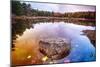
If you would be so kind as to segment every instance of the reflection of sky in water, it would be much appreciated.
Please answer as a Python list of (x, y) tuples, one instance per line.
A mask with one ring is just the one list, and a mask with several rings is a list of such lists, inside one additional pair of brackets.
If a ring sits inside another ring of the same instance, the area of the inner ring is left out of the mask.
[(26, 30), (21, 37), (17, 38), (19, 39), (32, 38), (32, 40), (43, 38), (58, 37), (60, 37), (68, 39), (71, 41), (71, 48), (72, 46), (71, 52), (68, 56), (56, 62), (60, 63), (64, 61), (70, 60), (68, 61), (72, 62), (85, 61), (91, 61), (95, 60), (95, 49), (88, 38), (86, 38), (88, 37), (84, 35), (80, 35), (83, 33), (82, 30), (88, 30), (86, 29), (91, 30), (95, 30), (95, 27), (88, 26), (76, 25), (75, 24), (60, 22), (62, 23), (45, 23), (33, 24), (34, 28), (28, 29), (26, 29)]

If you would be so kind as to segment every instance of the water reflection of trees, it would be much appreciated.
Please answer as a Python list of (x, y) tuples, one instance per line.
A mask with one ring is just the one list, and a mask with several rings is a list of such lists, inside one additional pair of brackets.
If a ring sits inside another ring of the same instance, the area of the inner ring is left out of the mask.
[[(91, 20), (95, 20), (95, 16), (96, 14), (95, 10), (94, 12), (80, 12), (70, 13), (72, 12), (66, 13), (52, 12), (48, 11), (44, 11), (37, 9), (32, 8), (31, 5), (32, 4), (27, 4), (26, 2), (22, 2), (22, 3), (19, 1), (11, 1), (11, 7), (12, 11), (11, 9), (12, 14), (12, 18), (18, 16), (19, 18), (20, 16), (27, 17), (42, 17), (43, 18), (34, 19), (20, 19), (22, 20), (14, 19), (14, 20), (12, 19), (12, 38), (14, 41), (17, 37), (16, 38), (17, 33), (18, 35), (22, 35), (23, 33), (26, 29), (27, 28), (34, 27), (32, 26), (33, 22), (34, 24), (42, 22), (42, 23), (45, 22), (53, 22), (51, 23), (59, 22), (64, 21), (62, 22), (73, 23), (83, 25), (88, 25), (93, 26), (95, 25), (95, 21), (91, 22), (91, 21), (86, 22), (88, 21), (82, 21), (78, 20), (81, 19), (81, 20), (85, 18), (86, 19)], [(44, 20), (43, 17), (48, 17), (48, 18), (44, 18)], [(50, 19), (51, 16), (52, 19)], [(14, 47), (14, 45), (11, 46)]]
[[(14, 20), (12, 23), (12, 40), (13, 41), (17, 38), (16, 34), (17, 35), (22, 35), (23, 33), (26, 29), (27, 28), (28, 30), (31, 26), (32, 28), (32, 21), (27, 20), (23, 21), (25, 20)], [(12, 47), (14, 47), (14, 46), (13, 42), (12, 43)]]
[(88, 22), (84, 21), (70, 20), (63, 20), (59, 19), (61, 20), (51, 19), (53, 20), (47, 19), (34, 19), (36, 20), (28, 19), (22, 19), (24, 20), (20, 19), (22, 20), (15, 19), (17, 20), (13, 19), (15, 20), (11, 19), (14, 20), (12, 22), (12, 47), (16, 46), (13, 44), (14, 43), (14, 39), (15, 41), (17, 37), (16, 35), (22, 35), (25, 30), (35, 26), (32, 25), (38, 23), (46, 23), (50, 22), (55, 23), (57, 22), (58, 23), (62, 21), (62, 22), (69, 23), (73, 23), (74, 21), (75, 24), (84, 25), (95, 26), (95, 22)]

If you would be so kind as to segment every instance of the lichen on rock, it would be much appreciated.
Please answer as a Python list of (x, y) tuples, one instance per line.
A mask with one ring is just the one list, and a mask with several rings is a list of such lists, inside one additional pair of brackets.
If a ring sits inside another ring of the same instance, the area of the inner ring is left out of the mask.
[(49, 58), (49, 60), (57, 60), (63, 58), (68, 55), (69, 55), (71, 47), (70, 42), (70, 41), (63, 38), (47, 38), (45, 39), (40, 39), (39, 44), (39, 50), (41, 53)]

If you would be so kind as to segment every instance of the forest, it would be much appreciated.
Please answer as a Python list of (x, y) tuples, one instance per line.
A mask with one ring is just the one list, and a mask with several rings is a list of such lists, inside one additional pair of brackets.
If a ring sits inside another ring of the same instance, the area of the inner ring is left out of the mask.
[(12, 1), (11, 4), (11, 8), (12, 10), (11, 11), (13, 16), (25, 16), (29, 17), (27, 16), (31, 17), (35, 16), (34, 17), (38, 16), (43, 17), (60, 17), (73, 18), (82, 18), (91, 19), (95, 19), (96, 12), (91, 12), (93, 11), (89, 12), (91, 11), (83, 12), (66, 12), (64, 13), (56, 12), (44, 11), (37, 9), (32, 8), (30, 4), (26, 4), (25, 2), (21, 3), (20, 1)]

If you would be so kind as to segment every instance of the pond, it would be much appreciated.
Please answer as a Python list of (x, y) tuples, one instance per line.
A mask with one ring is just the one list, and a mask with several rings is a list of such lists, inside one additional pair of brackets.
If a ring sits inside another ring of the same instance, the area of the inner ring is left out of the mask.
[[(12, 52), (12, 63), (18, 65), (36, 64), (43, 64), (60, 63), (67, 63), (78, 62), (95, 61), (96, 59), (96, 50), (95, 48), (88, 37), (85, 35), (84, 34), (83, 30), (95, 30), (95, 26), (88, 26), (80, 25), (72, 23), (68, 23), (63, 21), (58, 22), (54, 21), (56, 22), (49, 22), (45, 21), (45, 22), (34, 23), (28, 22), (30, 23), (25, 23), (23, 22), (19, 24), (17, 22), (15, 26), (13, 24), (12, 31), (14, 40), (15, 48), (14, 46), (15, 50), (13, 51)], [(38, 50), (39, 46), (38, 45), (39, 40), (42, 38), (42, 39), (49, 38), (59, 38), (57, 37), (62, 38), (63, 38), (69, 41), (70, 41), (71, 49), (69, 55), (64, 57), (64, 58), (57, 60), (49, 61), (48, 63), (46, 60), (42, 60), (45, 58), (49, 58), (48, 57), (41, 54)], [(16, 26), (17, 25), (19, 26)], [(15, 36), (17, 37), (14, 37)]]

